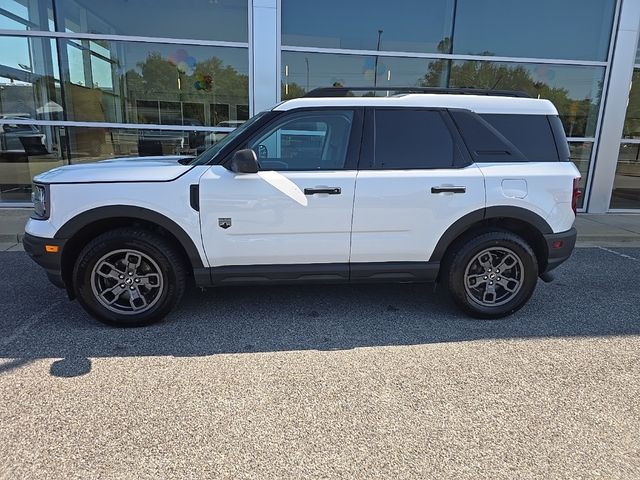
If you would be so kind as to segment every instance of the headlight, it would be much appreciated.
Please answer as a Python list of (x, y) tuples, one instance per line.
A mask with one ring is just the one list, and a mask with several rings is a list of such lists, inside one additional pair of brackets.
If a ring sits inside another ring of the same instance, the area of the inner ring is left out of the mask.
[(34, 184), (32, 188), (32, 201), (34, 205), (34, 213), (33, 217), (39, 219), (47, 219), (49, 216), (49, 210), (48, 187), (45, 185)]

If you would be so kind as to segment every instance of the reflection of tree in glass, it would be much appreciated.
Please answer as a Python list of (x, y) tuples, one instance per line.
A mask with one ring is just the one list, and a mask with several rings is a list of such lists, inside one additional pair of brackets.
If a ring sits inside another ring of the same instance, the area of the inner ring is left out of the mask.
[(296, 83), (289, 83), (287, 88), (284, 83), (281, 86), (281, 96), (282, 100), (287, 100), (304, 96), (306, 92), (306, 89)]
[[(394, 84), (390, 86), (457, 87), (523, 91), (535, 98), (543, 98), (551, 100), (558, 109), (568, 137), (594, 136), (602, 83), (598, 83), (596, 92), (591, 93), (590, 98), (572, 98), (568, 89), (551, 85), (556, 68), (563, 68), (550, 65), (506, 63), (500, 63), (489, 60), (484, 61), (456, 61), (448, 59), (434, 59), (429, 62), (425, 73), (411, 85)], [(303, 87), (295, 83), (289, 83), (286, 87), (282, 84), (282, 99), (286, 100), (302, 96), (307, 92)], [(447, 54), (451, 53), (451, 39), (445, 36), (437, 45), (438, 53)], [(638, 120), (632, 128), (640, 136), (640, 88), (638, 88), (636, 102), (638, 114), (633, 116)], [(492, 52), (484, 52), (480, 55), (491, 57)], [(374, 93), (361, 93), (360, 94), (368, 97)], [(400, 73), (402, 75), (402, 64), (398, 62)], [(318, 86), (331, 86), (327, 78), (327, 85), (315, 85)], [(369, 84), (373, 86), (372, 79)]]
[(640, 69), (634, 69), (632, 84), (629, 94), (629, 98), (625, 120), (623, 136), (625, 138), (636, 138), (640, 137)]
[[(192, 74), (180, 73), (178, 69), (159, 53), (154, 52), (149, 54), (146, 60), (137, 64), (138, 69), (130, 69), (125, 74), (129, 104), (135, 104), (135, 100), (175, 100), (207, 103), (225, 103), (235, 105), (248, 105), (248, 76), (240, 73), (231, 66), (225, 65), (221, 59), (214, 57), (198, 62)], [(212, 76), (212, 90), (197, 89), (194, 85), (198, 76)]]
[[(485, 61), (466, 61), (453, 63), (449, 60), (442, 59), (431, 63), (426, 73), (419, 83), (422, 86), (438, 86), (441, 82), (450, 87), (474, 88), (523, 91), (535, 98), (545, 98), (553, 102), (559, 112), (568, 136), (589, 136), (594, 134), (595, 122), (597, 114), (598, 102), (592, 102), (589, 98), (581, 99), (574, 99), (570, 97), (567, 89), (551, 86), (541, 81), (536, 81), (529, 70), (521, 65), (515, 64), (511, 65)], [(599, 94), (594, 96), (597, 101)]]

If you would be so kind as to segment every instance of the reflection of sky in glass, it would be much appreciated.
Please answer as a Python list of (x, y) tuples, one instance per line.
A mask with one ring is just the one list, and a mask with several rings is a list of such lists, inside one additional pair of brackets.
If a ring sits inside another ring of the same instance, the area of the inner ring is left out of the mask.
[(354, 1), (336, 0), (323, 0), (320, 9), (317, 2), (308, 0), (282, 0), (282, 28), (284, 45), (301, 45), (321, 47), (376, 50), (379, 30), (383, 30), (381, 37), (381, 50), (435, 52), (439, 42), (450, 35), (453, 0), (396, 0), (392, 2), (385, 0)]
[[(502, 56), (606, 60), (615, 4), (614, 0), (472, 0), (457, 0), (453, 40), (454, 53), (467, 54), (480, 54), (487, 52)], [(398, 0), (391, 2), (384, 0), (360, 1), (324, 0), (321, 9), (313, 0), (282, 0), (282, 45), (377, 50), (378, 30), (382, 30), (380, 50), (436, 52), (438, 42), (451, 35), (454, 0)]]
[(518, 0), (484, 0), (480, 2), (476, 0), (458, 0), (455, 28), (454, 45), (454, 53), (465, 54), (479, 54), (486, 52), (502, 56), (602, 60), (606, 60), (615, 4), (614, 0)]
[[(233, 41), (246, 42), (248, 23), (248, 0), (134, 0), (111, 0), (99, 2), (95, 0), (56, 0), (57, 17), (65, 21), (65, 31), (127, 35)], [(86, 15), (88, 25), (84, 29), (79, 26), (84, 23), (79, 19)]]
[[(59, 79), (57, 53), (54, 47), (54, 42), (45, 38), (39, 38), (11, 37), (2, 36), (0, 39), (0, 52), (2, 52), (2, 57), (0, 63), (0, 69), (8, 66), (8, 70), (15, 69), (21, 72), (31, 72), (37, 75), (42, 75), (51, 74), (50, 68), (52, 67), (54, 78)], [(47, 65), (43, 64), (44, 60), (40, 57), (31, 58), (32, 52), (42, 55), (49, 50), (52, 57), (52, 66), (47, 61)], [(11, 83), (10, 79), (0, 76), (0, 84), (6, 84)], [(14, 79), (13, 84), (26, 84), (23, 81)]]
[(28, 11), (26, 6), (16, 1), (12, 0), (6, 0), (0, 3), (0, 7), (5, 10), (21, 18), (26, 19), (28, 18)]
[[(33, 23), (29, 29), (34, 30), (53, 30), (53, 25), (50, 18), (47, 25), (39, 25), (39, 20), (36, 15), (32, 15), (32, 18), (29, 18), (29, 11), (26, 6), (27, 3), (33, 3), (34, 7), (33, 12), (37, 12), (38, 8), (51, 15), (51, 5), (50, 0), (24, 0), (20, 1), (14, 0), (1, 0), (0, 7), (20, 18)], [(4, 16), (0, 15), (0, 29), (24, 30), (28, 29), (25, 24), (14, 20)]]

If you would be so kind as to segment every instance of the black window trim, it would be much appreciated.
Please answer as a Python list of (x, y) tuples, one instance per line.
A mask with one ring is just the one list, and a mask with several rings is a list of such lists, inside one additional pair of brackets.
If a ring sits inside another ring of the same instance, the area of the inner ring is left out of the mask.
[(360, 153), (364, 113), (362, 107), (352, 106), (328, 106), (324, 107), (305, 107), (282, 111), (278, 111), (278, 115), (270, 117), (268, 121), (257, 126), (249, 131), (235, 142), (231, 148), (226, 151), (219, 164), (228, 169), (233, 155), (239, 149), (245, 148), (249, 139), (271, 128), (274, 124), (290, 115), (307, 112), (314, 113), (329, 111), (333, 110), (342, 111), (353, 111), (353, 117), (344, 166), (337, 169), (317, 169), (275, 170), (282, 172), (322, 172), (339, 170), (343, 171), (356, 170)]
[[(374, 106), (370, 107), (365, 107), (365, 114), (362, 138), (362, 147), (360, 150), (361, 155), (358, 164), (358, 170), (373, 170), (377, 171), (394, 170), (398, 171), (458, 169), (467, 167), (473, 163), (472, 159), (460, 133), (450, 116), (447, 108), (429, 107), (395, 106)], [(434, 111), (439, 112), (444, 124), (451, 134), (452, 140), (460, 155), (455, 157), (453, 164), (448, 167), (435, 168), (421, 167), (390, 169), (381, 168), (376, 164), (375, 157), (375, 111), (379, 110), (410, 111)]]
[[(559, 115), (546, 115), (547, 121), (549, 124), (555, 144), (558, 156), (558, 161), (565, 162), (571, 161), (571, 156), (569, 147), (565, 132)], [(566, 148), (560, 148), (563, 143)]]

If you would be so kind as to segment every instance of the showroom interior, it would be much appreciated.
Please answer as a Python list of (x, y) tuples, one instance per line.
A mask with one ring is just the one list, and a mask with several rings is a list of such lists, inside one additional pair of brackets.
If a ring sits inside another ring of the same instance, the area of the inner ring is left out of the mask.
[(309, 0), (113, 0), (104, 3), (88, 0), (0, 0), (0, 208), (29, 206), (32, 176), (60, 165), (93, 162), (110, 158), (158, 155), (197, 155), (256, 113), (319, 87), (344, 86), (384, 89), (357, 94), (393, 94), (392, 87), (464, 87), (524, 91), (533, 97), (551, 99), (558, 109), (570, 146), (571, 158), (581, 172), (584, 192), (579, 209), (591, 213), (640, 211), (640, 4), (633, 0), (540, 0), (534, 3), (523, 0), (396, 0), (313, 1)]

